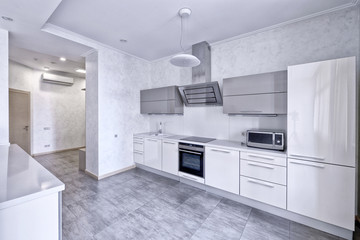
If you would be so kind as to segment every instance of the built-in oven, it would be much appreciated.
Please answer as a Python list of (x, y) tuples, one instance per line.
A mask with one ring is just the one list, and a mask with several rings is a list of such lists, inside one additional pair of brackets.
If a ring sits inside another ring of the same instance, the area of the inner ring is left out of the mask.
[(185, 143), (180, 142), (179, 145), (179, 171), (185, 173), (197, 176), (203, 178), (204, 176), (204, 153), (205, 149), (204, 146), (200, 145)]

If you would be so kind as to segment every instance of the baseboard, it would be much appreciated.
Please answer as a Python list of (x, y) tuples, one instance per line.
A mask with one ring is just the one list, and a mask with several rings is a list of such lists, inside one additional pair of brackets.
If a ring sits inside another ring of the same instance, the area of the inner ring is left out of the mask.
[(91, 177), (97, 180), (101, 180), (108, 177), (127, 171), (136, 167), (135, 165), (131, 165), (131, 166), (121, 169), (105, 174), (98, 176), (95, 174), (87, 170), (85, 170), (85, 173)]
[(46, 152), (38, 153), (30, 155), (33, 157), (45, 155), (50, 154), (58, 153), (67, 151), (78, 150), (86, 147), (84, 146), (80, 147), (66, 149), (58, 150)]

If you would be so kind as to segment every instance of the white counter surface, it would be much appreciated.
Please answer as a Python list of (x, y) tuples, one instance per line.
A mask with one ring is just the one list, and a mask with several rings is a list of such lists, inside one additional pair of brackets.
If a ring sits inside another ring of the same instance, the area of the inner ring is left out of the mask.
[[(263, 153), (269, 155), (284, 157), (286, 157), (286, 151), (282, 151), (272, 150), (263, 149), (248, 147), (240, 142), (236, 141), (224, 140), (216, 139), (216, 140), (206, 143), (201, 143), (201, 146), (202, 145), (210, 147), (218, 147), (225, 148), (230, 150), (243, 151), (257, 153)], [(135, 137), (147, 137), (159, 139), (169, 140), (188, 143), (199, 144), (198, 142), (193, 142), (181, 140), (182, 139), (190, 136), (183, 135), (167, 134), (166, 134), (162, 136), (155, 136), (154, 133), (140, 133), (138, 134), (134, 134)]]
[(34, 199), (61, 191), (65, 189), (65, 185), (51, 173), (41, 165), (17, 145), (9, 145), (11, 146), (0, 145), (0, 209), (7, 208)]

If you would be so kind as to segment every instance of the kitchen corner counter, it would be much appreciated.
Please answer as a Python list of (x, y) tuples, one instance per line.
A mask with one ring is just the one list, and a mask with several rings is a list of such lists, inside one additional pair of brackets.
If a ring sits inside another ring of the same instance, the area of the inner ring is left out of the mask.
[(11, 146), (0, 145), (0, 210), (24, 203), (28, 201), (63, 191), (65, 189), (65, 185), (51, 173), (29, 155), (17, 145), (9, 145)]

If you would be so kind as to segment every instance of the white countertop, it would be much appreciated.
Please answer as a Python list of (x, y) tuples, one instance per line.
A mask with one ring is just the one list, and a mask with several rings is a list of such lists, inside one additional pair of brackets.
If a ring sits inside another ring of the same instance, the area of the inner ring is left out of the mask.
[(219, 147), (231, 150), (242, 151), (257, 153), (261, 153), (269, 155), (284, 157), (286, 157), (286, 151), (269, 150), (249, 147), (243, 144), (239, 141), (222, 140), (218, 139), (212, 141), (207, 143), (202, 143), (180, 140), (182, 139), (191, 136), (182, 135), (168, 134), (166, 133), (165, 135), (161, 136), (155, 136), (153, 132), (149, 132), (151, 133), (142, 133), (134, 134), (135, 137), (144, 137), (175, 141), (179, 142), (179, 141), (187, 143), (200, 144), (209, 147)]
[(0, 145), (0, 209), (7, 208), (34, 199), (61, 191), (65, 189), (65, 184), (58, 179), (23, 150), (16, 144), (8, 146), (4, 145)]

